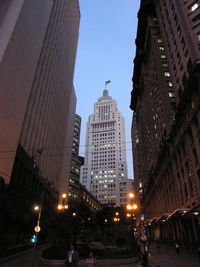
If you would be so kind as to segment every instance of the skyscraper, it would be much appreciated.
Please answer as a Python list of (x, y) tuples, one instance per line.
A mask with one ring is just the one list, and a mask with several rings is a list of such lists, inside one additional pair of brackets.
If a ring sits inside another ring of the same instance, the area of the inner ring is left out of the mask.
[(69, 202), (75, 202), (79, 201), (79, 197), (80, 171), (81, 165), (83, 165), (84, 159), (83, 157), (79, 156), (80, 134), (81, 130), (81, 118), (77, 113), (76, 115), (74, 125), (73, 137), (72, 156), (71, 163), (71, 167), (69, 183)]
[(107, 90), (104, 90), (102, 98), (101, 96), (94, 105), (94, 112), (89, 117), (87, 125), (86, 136), (85, 159), (85, 164), (81, 168), (81, 183), (103, 204), (108, 204), (116, 206), (119, 206), (127, 203), (127, 165), (126, 154), (125, 131), (125, 124), (123, 116), (118, 110), (116, 101), (109, 96)]
[(39, 176), (59, 191), (66, 191), (70, 169), (71, 150), (73, 133), (72, 127), (75, 119), (75, 112), (76, 98), (73, 86), (73, 77), (79, 29), (80, 14), (78, 0), (61, 0), (57, 1), (49, 0), (34, 0), (22, 1), (10, 0), (0, 2), (0, 119), (1, 123), (0, 140), (0, 149), (1, 153), (0, 164), (1, 175), (9, 182), (22, 184), (33, 191), (33, 185), (36, 180), (35, 166), (39, 171)]
[[(141, 213), (147, 222), (157, 221), (155, 228), (160, 235), (158, 238), (172, 240), (178, 239), (187, 244), (197, 242), (200, 230), (197, 218), (200, 206), (200, 152), (199, 148), (200, 112), (199, 96), (200, 92), (200, 52), (199, 47), (200, 35), (200, 6), (199, 1), (165, 0), (142, 0), (138, 16), (138, 28), (136, 42), (136, 54), (134, 62), (133, 87), (131, 103), (131, 108), (134, 112), (132, 132), (133, 144), (134, 170), (137, 187), (141, 200)], [(169, 228), (165, 222), (170, 222)]]

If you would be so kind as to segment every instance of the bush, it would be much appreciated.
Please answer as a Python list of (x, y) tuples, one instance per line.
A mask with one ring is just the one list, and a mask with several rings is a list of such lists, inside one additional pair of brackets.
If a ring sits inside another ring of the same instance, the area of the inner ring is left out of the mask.
[(65, 250), (63, 249), (59, 249), (56, 247), (52, 247), (48, 248), (42, 252), (42, 257), (45, 259), (50, 259), (55, 260), (53, 259), (60, 260), (65, 259), (66, 257), (66, 248)]

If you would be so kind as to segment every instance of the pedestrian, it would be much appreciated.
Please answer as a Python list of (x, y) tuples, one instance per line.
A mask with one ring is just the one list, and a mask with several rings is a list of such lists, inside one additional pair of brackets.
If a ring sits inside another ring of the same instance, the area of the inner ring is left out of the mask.
[(96, 257), (95, 259), (93, 252), (91, 252), (90, 251), (89, 256), (86, 260), (86, 267), (97, 267)]
[(66, 266), (69, 267), (77, 267), (78, 265), (79, 260), (78, 253), (75, 249), (73, 244), (70, 245), (70, 250), (67, 251), (66, 262)]
[(175, 249), (178, 256), (180, 253), (180, 245), (178, 241), (176, 242), (175, 243)]

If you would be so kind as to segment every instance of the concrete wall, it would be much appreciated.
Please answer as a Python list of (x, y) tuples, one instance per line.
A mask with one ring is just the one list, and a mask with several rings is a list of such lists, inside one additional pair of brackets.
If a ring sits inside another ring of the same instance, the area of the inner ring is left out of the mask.
[[(46, 31), (52, 7), (53, 0), (28, 0), (24, 1), (20, 0), (11, 0), (9, 7), (4, 0), (0, 5), (0, 77), (0, 151), (12, 151), (8, 153), (0, 153), (0, 175), (6, 178), (6, 181), (9, 182), (9, 178), (11, 173), (16, 150), (18, 143), (21, 129), (28, 100), (32, 85), (35, 72), (40, 54)], [(1, 11), (3, 10), (7, 13)]]

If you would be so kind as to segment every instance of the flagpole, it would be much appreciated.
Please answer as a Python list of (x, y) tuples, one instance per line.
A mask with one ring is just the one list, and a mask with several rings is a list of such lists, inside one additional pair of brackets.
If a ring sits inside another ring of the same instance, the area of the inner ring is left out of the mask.
[(105, 91), (107, 88), (107, 84), (108, 84), (112, 81), (109, 80), (107, 81), (105, 81)]

